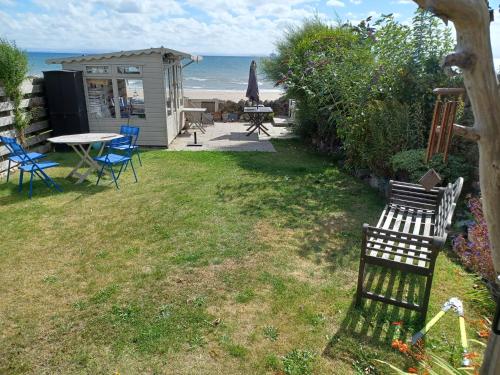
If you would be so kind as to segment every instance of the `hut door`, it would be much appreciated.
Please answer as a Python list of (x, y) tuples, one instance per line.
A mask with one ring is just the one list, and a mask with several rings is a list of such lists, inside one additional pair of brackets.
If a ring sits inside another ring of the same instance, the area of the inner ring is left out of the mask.
[(175, 101), (174, 79), (173, 65), (169, 64), (165, 66), (165, 97), (166, 103), (165, 103), (167, 111), (167, 122), (174, 121), (175, 116), (177, 109), (175, 104), (176, 100)]
[(175, 64), (164, 64), (165, 78), (165, 92), (167, 123), (167, 135), (169, 142), (175, 138), (180, 130), (179, 124), (179, 120), (181, 117), (179, 113), (178, 96), (175, 84), (176, 80), (175, 68)]

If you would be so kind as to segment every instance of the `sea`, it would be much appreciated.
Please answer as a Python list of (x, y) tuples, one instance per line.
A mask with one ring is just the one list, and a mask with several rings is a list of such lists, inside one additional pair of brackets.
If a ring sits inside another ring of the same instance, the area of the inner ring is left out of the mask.
[[(192, 63), (184, 69), (184, 88), (195, 90), (213, 90), (236, 91), (246, 90), (248, 79), (250, 64), (254, 59), (257, 63), (258, 71), (259, 90), (262, 92), (279, 91), (272, 82), (268, 81), (260, 68), (263, 57), (253, 56), (203, 56), (203, 60), (198, 63)], [(27, 52), (28, 56), (30, 68), (30, 75), (39, 76), (43, 75), (42, 71), (61, 69), (61, 65), (55, 64), (46, 64), (45, 60), (52, 58), (59, 58), (69, 56), (82, 55), (77, 53)]]

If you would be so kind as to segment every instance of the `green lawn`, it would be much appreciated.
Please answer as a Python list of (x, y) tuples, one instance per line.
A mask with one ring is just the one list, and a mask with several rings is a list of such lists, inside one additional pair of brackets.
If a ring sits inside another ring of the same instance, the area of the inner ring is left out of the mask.
[[(278, 153), (167, 152), (159, 150), (142, 153), (144, 166), (138, 168), (139, 183), (135, 184), (129, 170), (122, 178), (120, 191), (107, 184), (96, 187), (93, 182), (77, 186), (64, 178), (76, 160), (73, 154), (50, 154), (64, 166), (49, 171), (63, 187), (64, 193), (54, 193), (37, 182), (33, 199), (16, 192), (17, 173), (9, 184), (0, 183), (0, 374), (65, 374), (74, 373), (103, 374), (215, 374), (306, 373), (309, 366), (315, 374), (377, 373), (371, 366), (372, 358), (384, 359), (405, 367), (412, 363), (389, 347), (396, 327), (391, 322), (404, 320), (402, 336), (407, 339), (417, 325), (415, 316), (403, 310), (365, 301), (363, 310), (353, 308), (362, 222), (374, 223), (385, 201), (375, 191), (340, 171), (331, 159), (308, 151), (296, 141), (275, 142)], [(474, 338), (480, 311), (465, 292), (478, 282), (444, 253), (439, 257), (429, 315), (433, 315), (450, 296), (464, 297), (470, 337)], [(459, 336), (457, 319), (449, 315), (431, 334), (427, 344), (447, 359), (458, 360)], [(380, 367), (378, 373), (388, 373), (387, 368)]]

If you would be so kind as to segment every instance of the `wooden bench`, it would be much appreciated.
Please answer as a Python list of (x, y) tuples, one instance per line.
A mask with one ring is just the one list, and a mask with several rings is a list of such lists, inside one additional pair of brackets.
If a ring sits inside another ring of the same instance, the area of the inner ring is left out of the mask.
[[(418, 311), (425, 318), (428, 306), (436, 258), (446, 241), (447, 235), (458, 198), (462, 190), (463, 178), (458, 178), (454, 184), (426, 191), (421, 185), (392, 181), (390, 182), (388, 203), (384, 209), (376, 226), (363, 225), (363, 236), (356, 297), (356, 304), (360, 305), (362, 297)], [(370, 264), (426, 277), (425, 289), (422, 303), (415, 303), (372, 292), (364, 288), (366, 264)]]

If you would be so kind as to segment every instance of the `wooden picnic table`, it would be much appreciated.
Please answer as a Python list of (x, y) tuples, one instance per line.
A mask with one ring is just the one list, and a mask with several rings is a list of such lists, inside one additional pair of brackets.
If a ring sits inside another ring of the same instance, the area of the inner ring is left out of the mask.
[(273, 113), (272, 107), (257, 106), (257, 107), (253, 106), (251, 107), (244, 107), (244, 113), (248, 114), (250, 118), (251, 126), (246, 130), (248, 131), (246, 135), (249, 136), (257, 130), (259, 134), (262, 130), (262, 132), (269, 136), (268, 130), (263, 124), (264, 120), (268, 114)]
[(206, 112), (207, 110), (206, 108), (192, 107), (185, 107), (180, 110), (186, 114), (186, 119), (188, 124), (186, 128), (187, 129), (194, 127), (199, 129), (202, 133), (206, 133), (206, 131), (203, 125), (202, 114)]
[[(80, 158), (80, 160), (67, 177), (74, 177), (78, 178), (76, 183), (80, 184), (87, 178), (89, 174), (100, 169), (98, 163), (90, 156), (90, 152), (94, 144), (101, 144), (97, 156), (101, 155), (104, 149), (106, 142), (123, 137), (123, 135), (115, 133), (84, 133), (80, 134), (66, 135), (49, 138), (48, 141), (55, 144), (66, 144), (73, 148), (73, 149)], [(87, 166), (87, 170), (82, 173), (78, 172), (79, 168)]]

